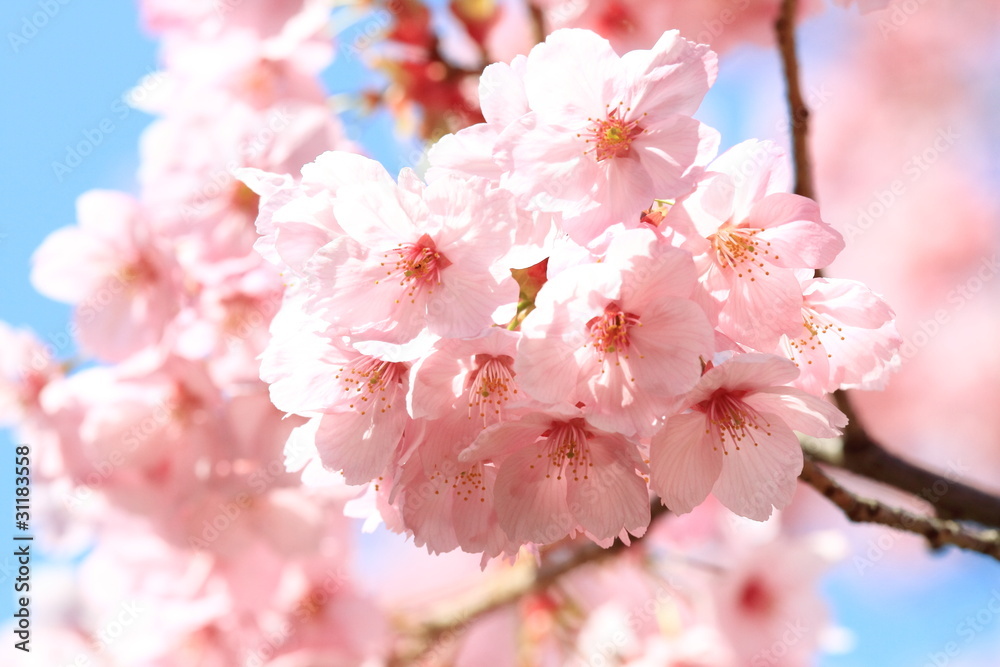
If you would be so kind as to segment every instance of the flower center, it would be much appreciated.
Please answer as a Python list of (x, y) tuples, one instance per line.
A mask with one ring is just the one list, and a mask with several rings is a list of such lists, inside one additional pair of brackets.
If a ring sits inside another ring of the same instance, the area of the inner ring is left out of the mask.
[(604, 314), (593, 318), (586, 324), (591, 337), (591, 343), (597, 351), (603, 361), (604, 355), (614, 354), (627, 351), (630, 344), (629, 335), (629, 329), (633, 326), (642, 326), (637, 315), (631, 313), (623, 312), (615, 302), (606, 306)]
[[(824, 347), (823, 336), (837, 336), (841, 341), (845, 340), (842, 328), (826, 317), (809, 308), (803, 308), (802, 311), (804, 331), (803, 335), (795, 339), (788, 337), (786, 349), (789, 355), (790, 360), (794, 362), (796, 366), (800, 366), (799, 357), (804, 357), (810, 353), (816, 351), (818, 346), (825, 350), (830, 348)], [(806, 358), (807, 365), (811, 365), (813, 360)], [(832, 358), (832, 354), (827, 353), (827, 358)]]
[[(590, 460), (587, 442), (588, 438), (583, 419), (576, 418), (567, 422), (552, 422), (551, 427), (541, 435), (547, 442), (540, 447), (537, 458), (542, 460), (540, 464), (544, 465), (544, 459), (548, 459), (548, 465), (555, 469), (554, 473), (557, 479), (562, 479), (564, 473), (568, 478), (571, 474), (574, 481), (588, 478), (588, 469), (594, 465)], [(551, 478), (553, 473), (547, 473), (545, 478)]]
[(772, 435), (768, 429), (771, 425), (755, 410), (742, 401), (742, 395), (721, 389), (715, 392), (712, 397), (694, 407), (707, 415), (710, 424), (705, 433), (714, 432), (723, 449), (725, 455), (729, 454), (728, 445), (733, 446), (736, 451), (740, 451), (740, 445), (747, 441), (751, 442), (754, 446), (758, 446), (756, 439), (758, 433), (762, 432), (768, 436)]
[(632, 141), (644, 131), (638, 124), (637, 120), (626, 121), (622, 116), (632, 110), (630, 106), (625, 108), (623, 113), (620, 102), (617, 108), (610, 109), (605, 119), (587, 118), (590, 122), (585, 143), (592, 144), (597, 162), (612, 158), (626, 157), (630, 155)]
[[(758, 242), (753, 238), (762, 231), (761, 229), (727, 226), (722, 227), (714, 234), (708, 237), (716, 254), (716, 261), (721, 267), (737, 270), (738, 276), (742, 278), (745, 274), (754, 282), (753, 271), (754, 267), (765, 268), (765, 263), (760, 261), (762, 257), (770, 255), (768, 248), (771, 245), (769, 241)], [(769, 259), (780, 259), (776, 254)], [(762, 275), (769, 275), (769, 271), (765, 270)]]
[(751, 614), (766, 615), (774, 610), (776, 603), (774, 596), (765, 583), (757, 577), (752, 577), (743, 584), (738, 596), (738, 605), (744, 612)]
[[(487, 489), (486, 476), (481, 462), (477, 462), (458, 472), (454, 476), (450, 476), (439, 470), (435, 470), (428, 478), (436, 486), (446, 486), (450, 487), (455, 499), (465, 501), (475, 498), (481, 503), (486, 502)], [(439, 488), (435, 488), (434, 492), (437, 496), (440, 492)]]
[(518, 390), (514, 381), (513, 358), (507, 355), (495, 356), (487, 354), (476, 354), (475, 361), (476, 368), (467, 380), (470, 415), (474, 407), (479, 409), (479, 416), (485, 420), (490, 417), (500, 418), (504, 406)]
[(391, 402), (395, 397), (396, 390), (402, 383), (402, 378), (408, 368), (407, 364), (399, 362), (389, 362), (373, 357), (363, 355), (340, 369), (335, 378), (341, 381), (345, 392), (351, 392), (354, 396), (349, 408), (360, 410), (360, 415), (365, 415), (370, 408), (377, 407), (383, 413), (392, 408)]
[(400, 243), (397, 248), (383, 254), (386, 261), (381, 264), (393, 266), (387, 270), (387, 275), (399, 274), (399, 285), (406, 288), (407, 294), (412, 299), (418, 289), (427, 286), (432, 293), (434, 285), (441, 285), (441, 271), (452, 264), (449, 260), (438, 252), (432, 238), (425, 233), (414, 243)]

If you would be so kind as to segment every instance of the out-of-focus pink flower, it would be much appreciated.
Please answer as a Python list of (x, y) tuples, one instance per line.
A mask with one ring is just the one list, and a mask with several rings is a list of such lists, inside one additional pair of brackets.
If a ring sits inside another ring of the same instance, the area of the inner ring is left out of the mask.
[[(719, 629), (732, 649), (739, 664), (756, 665), (797, 665), (807, 663), (817, 650), (820, 633), (827, 628), (828, 614), (817, 587), (819, 577), (829, 565), (828, 554), (818, 553), (814, 545), (806, 540), (793, 541), (786, 538), (779, 538), (762, 545), (733, 551), (734, 566), (722, 575), (713, 588)], [(790, 635), (795, 637), (795, 641), (788, 641)]]
[(833, 0), (834, 4), (843, 7), (848, 8), (856, 4), (863, 14), (887, 8), (893, 0)]
[(5, 352), (0, 357), (0, 427), (10, 427), (37, 417), (41, 412), (40, 394), (48, 383), (63, 376), (63, 368), (55, 358), (53, 346), (44, 345), (31, 331), (14, 329), (5, 323), (0, 321), (0, 348)]
[(84, 350), (106, 361), (120, 361), (146, 347), (159, 344), (169, 320), (175, 315), (184, 296), (176, 263), (163, 238), (154, 232), (138, 202), (123, 193), (95, 190), (82, 194), (77, 203), (78, 226), (63, 228), (50, 234), (33, 256), (32, 282), (36, 289), (51, 298), (75, 305), (75, 320), (79, 341)]
[(685, 398), (686, 412), (671, 417), (664, 428), (653, 436), (650, 447), (651, 486), (673, 512), (682, 513), (690, 511), (711, 493), (733, 512), (760, 521), (767, 519), (775, 508), (780, 509), (790, 502), (802, 467), (803, 455), (794, 430), (819, 437), (834, 437), (847, 422), (846, 417), (828, 402), (788, 385), (799, 373), (792, 362), (770, 355), (745, 354), (736, 356), (706, 372), (697, 386)]
[[(607, 38), (618, 51), (646, 48), (657, 40), (665, 27), (679, 30), (684, 38), (711, 46), (713, 50), (722, 53), (744, 43), (771, 45), (774, 41), (774, 25), (779, 12), (780, 0), (675, 0), (651, 3), (641, 0), (533, 0), (543, 9), (546, 26), (551, 30), (567, 27), (589, 29)], [(823, 9), (823, 0), (805, 0), (798, 4), (799, 19)]]

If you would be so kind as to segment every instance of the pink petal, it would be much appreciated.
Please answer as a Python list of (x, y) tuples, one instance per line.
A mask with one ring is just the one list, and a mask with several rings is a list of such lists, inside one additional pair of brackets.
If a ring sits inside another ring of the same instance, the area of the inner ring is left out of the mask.
[(674, 395), (688, 392), (701, 378), (701, 357), (710, 358), (713, 352), (713, 335), (712, 330), (702, 310), (691, 301), (675, 298), (666, 298), (642, 313), (640, 321), (642, 325), (630, 329), (630, 339), (634, 347), (629, 353), (635, 360), (632, 366), (633, 375), (642, 387), (668, 395)]
[(414, 418), (440, 418), (452, 408), (456, 400), (463, 392), (463, 383), (468, 371), (466, 366), (458, 357), (437, 350), (413, 366), (410, 371), (410, 387), (407, 399), (409, 413)]
[(713, 488), (712, 492), (721, 503), (737, 514), (758, 521), (764, 521), (771, 515), (773, 508), (782, 509), (790, 503), (795, 491), (797, 478), (802, 469), (803, 455), (797, 438), (776, 414), (761, 413), (758, 422), (761, 428), (755, 432), (756, 444), (746, 442), (738, 449), (731, 448), (723, 458), (721, 472)]
[[(603, 104), (611, 101), (606, 88), (621, 78), (622, 70), (620, 59), (607, 40), (590, 31), (564, 29), (552, 32), (543, 43), (534, 47), (529, 54), (524, 79), (525, 91), (530, 108), (546, 117), (546, 122), (562, 122), (575, 119), (581, 121), (607, 112)], [(588, 63), (584, 69), (580, 63)]]
[(347, 484), (362, 484), (371, 481), (385, 471), (402, 436), (406, 418), (406, 411), (398, 409), (383, 413), (372, 410), (364, 414), (354, 411), (323, 414), (315, 436), (316, 448), (325, 467), (335, 470), (342, 470)]
[(636, 465), (640, 465), (634, 444), (619, 436), (597, 435), (588, 439), (589, 459), (591, 465), (583, 477), (568, 477), (567, 496), (569, 508), (581, 526), (597, 540), (614, 539), (623, 529), (635, 535), (641, 535), (650, 522), (649, 497), (645, 481), (636, 473)]
[(430, 332), (443, 337), (462, 338), (478, 336), (494, 325), (493, 313), (506, 304), (516, 304), (519, 292), (518, 284), (511, 276), (497, 284), (489, 274), (460, 271), (457, 266), (445, 270), (441, 285), (427, 296), (427, 327)]
[(746, 403), (761, 412), (767, 412), (776, 415), (793, 430), (816, 437), (831, 438), (840, 435), (840, 429), (847, 425), (847, 417), (829, 401), (792, 387), (778, 387), (771, 389), (762, 389), (744, 399)]
[(762, 141), (751, 139), (732, 147), (712, 162), (709, 168), (713, 171), (725, 173), (737, 184), (733, 206), (734, 219), (738, 221), (749, 216), (754, 203), (771, 194), (788, 192), (791, 181), (791, 174), (789, 162), (783, 150), (771, 141)]
[(481, 110), (487, 123), (501, 130), (529, 111), (528, 103), (523, 80), (523, 71), (526, 58), (519, 55), (511, 65), (504, 63), (494, 63), (487, 66), (483, 71), (480, 77), (478, 90)]
[(802, 322), (801, 307), (802, 301), (799, 283), (791, 273), (786, 271), (771, 270), (770, 275), (764, 276), (764, 268), (754, 272), (755, 278), (750, 281), (748, 272), (739, 277), (734, 270), (726, 270), (732, 287), (719, 318), (719, 329), (739, 342), (759, 350), (772, 350), (783, 334), (793, 335), (798, 333)]
[(839, 233), (820, 219), (818, 205), (813, 200), (793, 194), (776, 193), (768, 196), (754, 204), (746, 221), (746, 226), (764, 229), (756, 238), (770, 243), (768, 259), (776, 266), (791, 268), (822, 268), (830, 264), (844, 247), (844, 240)]
[(694, 114), (716, 77), (718, 69), (717, 56), (707, 45), (690, 42), (680, 37), (675, 29), (664, 33), (650, 50), (636, 50), (623, 55), (621, 59), (627, 75), (638, 91), (631, 101), (632, 107), (650, 115), (682, 114), (689, 115)]
[(694, 189), (699, 173), (691, 167), (706, 165), (717, 152), (720, 136), (717, 131), (688, 116), (674, 115), (660, 120), (637, 137), (633, 145), (633, 149), (643, 168), (649, 175), (655, 192), (649, 194), (646, 202), (633, 202), (644, 208), (648, 207), (653, 198), (679, 198)]
[(504, 532), (515, 542), (535, 542), (545, 544), (556, 541), (566, 536), (575, 526), (576, 520), (567, 502), (567, 477), (557, 473), (538, 446), (523, 447), (504, 461), (497, 476), (494, 491), (496, 510), (499, 523)]
[(723, 454), (707, 432), (708, 423), (704, 414), (693, 412), (671, 417), (664, 428), (652, 438), (650, 449), (651, 487), (671, 511), (678, 514), (687, 513), (706, 499), (719, 476), (723, 465)]

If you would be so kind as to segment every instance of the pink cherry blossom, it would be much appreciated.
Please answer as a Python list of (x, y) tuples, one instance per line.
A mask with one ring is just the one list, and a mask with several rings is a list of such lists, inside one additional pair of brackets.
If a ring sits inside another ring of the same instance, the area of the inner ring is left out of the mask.
[(501, 420), (509, 406), (523, 403), (527, 398), (519, 389), (514, 366), (520, 334), (494, 327), (480, 337), (468, 339), (442, 339), (429, 354), (417, 362), (411, 370), (410, 390), (407, 398), (409, 413), (416, 418), (440, 418), (452, 412), (467, 413), (467, 418), (482, 427)]
[(810, 279), (802, 281), (803, 301), (802, 308), (803, 328), (797, 337), (783, 336), (777, 352), (790, 358), (801, 371), (794, 385), (819, 396), (843, 388), (882, 389), (890, 374), (900, 363), (899, 350), (902, 340), (896, 330), (893, 312), (883, 300), (858, 282), (840, 279)]
[(794, 430), (818, 437), (835, 437), (846, 423), (846, 417), (828, 402), (787, 385), (799, 374), (792, 362), (770, 355), (745, 354), (738, 355), (707, 371), (685, 400), (687, 411), (670, 418), (663, 429), (653, 436), (650, 448), (651, 486), (671, 510), (677, 513), (689, 512), (711, 493), (733, 512), (760, 521), (767, 519), (774, 508), (780, 509), (790, 502), (802, 467), (803, 455)]
[(426, 327), (433, 334), (453, 337), (474, 336), (492, 326), (497, 309), (516, 304), (518, 288), (506, 265), (493, 266), (510, 251), (518, 221), (510, 194), (491, 188), (488, 181), (446, 177), (425, 186), (404, 171), (402, 185), (395, 185), (383, 169), (380, 180), (359, 179), (348, 174), (355, 164), (359, 173), (372, 161), (343, 152), (336, 157), (343, 165), (344, 181), (334, 201), (334, 214), (347, 235), (321, 248), (312, 259), (305, 289), (312, 295), (308, 308), (321, 312), (332, 323), (346, 328), (352, 337), (400, 343), (414, 339)]
[(341, 339), (316, 330), (313, 323), (301, 316), (300, 311), (284, 308), (276, 317), (272, 326), (273, 339), (262, 359), (261, 378), (270, 383), (271, 399), (279, 409), (311, 418), (312, 424), (305, 434), (314, 442), (324, 466), (334, 470), (342, 470), (348, 483), (359, 484), (369, 482), (384, 471), (401, 440), (404, 428), (409, 419), (406, 409), (407, 382), (410, 363), (419, 353), (383, 357), (375, 353), (365, 354)]
[[(730, 645), (739, 664), (756, 665), (789, 665), (806, 663), (815, 654), (821, 632), (827, 627), (828, 613), (817, 589), (817, 581), (829, 566), (828, 555), (819, 546), (804, 539), (796, 540), (781, 537), (762, 545), (735, 551), (736, 564), (722, 575), (713, 587), (713, 598), (717, 608), (719, 629)], [(795, 641), (788, 641), (789, 630), (793, 631)]]
[(720, 303), (719, 330), (738, 342), (759, 349), (771, 349), (782, 334), (796, 335), (800, 321), (801, 290), (792, 269), (821, 268), (829, 264), (844, 246), (842, 236), (820, 218), (818, 205), (810, 199), (787, 193), (788, 169), (783, 153), (771, 143), (749, 140), (730, 149), (711, 164), (710, 171), (698, 185), (697, 190), (670, 210), (665, 221), (688, 238), (684, 246), (697, 256), (703, 271), (701, 280)]
[(695, 268), (687, 252), (658, 245), (655, 234), (645, 229), (622, 233), (612, 241), (602, 262), (568, 269), (550, 279), (539, 292), (534, 309), (524, 321), (515, 365), (521, 386), (534, 398), (550, 403), (565, 401), (582, 404), (590, 422), (599, 428), (629, 435), (651, 436), (655, 422), (672, 408), (675, 397), (690, 390), (700, 378), (701, 359), (712, 357), (712, 330), (702, 310), (689, 298), (696, 284)]
[(618, 56), (607, 41), (588, 31), (559, 30), (533, 49), (524, 64), (523, 85), (518, 82), (517, 68), (504, 81), (497, 78), (495, 91), (484, 99), (484, 108), (494, 104), (493, 98), (511, 95), (517, 100), (521, 84), (530, 111), (508, 123), (496, 142), (495, 157), (507, 175), (505, 183), (528, 209), (563, 213), (565, 230), (582, 242), (591, 240), (610, 224), (633, 220), (657, 198), (679, 197), (693, 188), (699, 167), (714, 155), (718, 144), (717, 133), (691, 118), (716, 75), (716, 57), (707, 47), (682, 40), (675, 31), (665, 33), (652, 49)]
[[(537, 0), (535, 4), (542, 7), (550, 30), (566, 27), (582, 28), (592, 30), (609, 40), (616, 49), (623, 50), (646, 47), (657, 39), (665, 26), (678, 29), (684, 37), (695, 42), (707, 44), (721, 54), (745, 43), (771, 45), (774, 41), (774, 24), (780, 8), (780, 0), (748, 0), (737, 2), (730, 0), (679, 0), (674, 2), (650, 3), (640, 0)], [(823, 0), (803, 0), (797, 4), (800, 19), (824, 9)]]
[(460, 455), (460, 460), (495, 459), (499, 468), (494, 486), (494, 501), (500, 526), (511, 540), (518, 543), (536, 542), (546, 544), (581, 531), (600, 544), (608, 547), (616, 537), (642, 536), (649, 522), (649, 502), (645, 480), (639, 475), (646, 470), (634, 440), (593, 428), (582, 417), (543, 413), (530, 413), (516, 421), (504, 422), (487, 428), (471, 447)]
[(413, 534), (415, 544), (426, 547), (430, 553), (448, 552), (458, 547), (467, 552), (482, 554), (484, 562), (504, 552), (516, 553), (518, 544), (512, 544), (499, 525), (494, 505), (494, 486), (498, 469), (482, 460), (462, 461), (458, 459), (459, 452), (472, 444), (482, 430), (482, 424), (456, 411), (444, 419), (421, 422), (411, 455), (405, 463), (391, 502), (398, 507), (405, 529)]
[(78, 226), (63, 228), (52, 233), (33, 255), (32, 283), (39, 291), (51, 298), (76, 305), (75, 318), (80, 343), (85, 351), (109, 361), (120, 361), (143, 348), (159, 342), (169, 321), (177, 311), (182, 295), (177, 266), (165, 240), (151, 229), (141, 205), (129, 196), (118, 192), (94, 190), (83, 194), (77, 201)]
[(30, 330), (15, 329), (0, 320), (0, 347), (5, 353), (0, 357), (0, 426), (9, 427), (41, 416), (40, 394), (49, 383), (63, 377), (63, 369), (55, 357), (55, 347), (43, 344)]

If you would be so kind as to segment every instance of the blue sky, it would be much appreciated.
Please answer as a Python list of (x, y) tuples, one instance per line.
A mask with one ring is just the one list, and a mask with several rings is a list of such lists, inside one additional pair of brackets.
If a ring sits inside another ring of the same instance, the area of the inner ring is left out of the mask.
[[(31, 327), (44, 340), (55, 343), (60, 357), (72, 356), (73, 350), (61, 344), (69, 320), (70, 308), (38, 296), (29, 284), (30, 256), (50, 231), (74, 223), (76, 196), (94, 187), (135, 191), (139, 136), (151, 118), (121, 105), (122, 96), (156, 66), (156, 45), (140, 31), (134, 6), (129, 3), (44, 0), (32, 2), (8, 0), (0, 14), (0, 78), (6, 91), (0, 137), (6, 210), (0, 221), (0, 319), (14, 325)], [(825, 657), (818, 664), (828, 667), (872, 665), (919, 666), (934, 664), (932, 657), (952, 641), (962, 644), (962, 658), (996, 649), (1000, 620), (991, 618), (980, 635), (967, 643), (959, 627), (966, 615), (982, 611), (994, 588), (1000, 588), (1000, 567), (978, 555), (952, 554), (942, 558), (929, 555), (914, 559), (921, 580), (915, 580), (912, 571), (897, 574), (898, 563), (885, 561), (862, 579), (850, 562), (834, 571), (823, 585), (839, 623), (850, 627), (858, 640), (855, 654)], [(776, 58), (765, 50), (747, 49), (724, 61), (721, 78), (706, 104), (701, 118), (722, 131), (725, 146), (753, 136), (767, 136), (767, 127), (748, 127), (747, 118), (731, 100), (781, 91)], [(13, 509), (11, 437), (0, 432), (0, 550), (7, 547)], [(402, 162), (400, 149), (387, 141), (388, 123), (385, 118), (368, 123), (358, 137), (394, 171)], [(333, 93), (350, 89), (361, 77), (339, 66), (328, 76)], [(10, 582), (0, 580), (0, 613), (6, 618), (11, 602)], [(809, 28), (814, 45), (830, 31)], [(79, 164), (66, 173), (54, 163), (73, 165), (80, 152)]]

